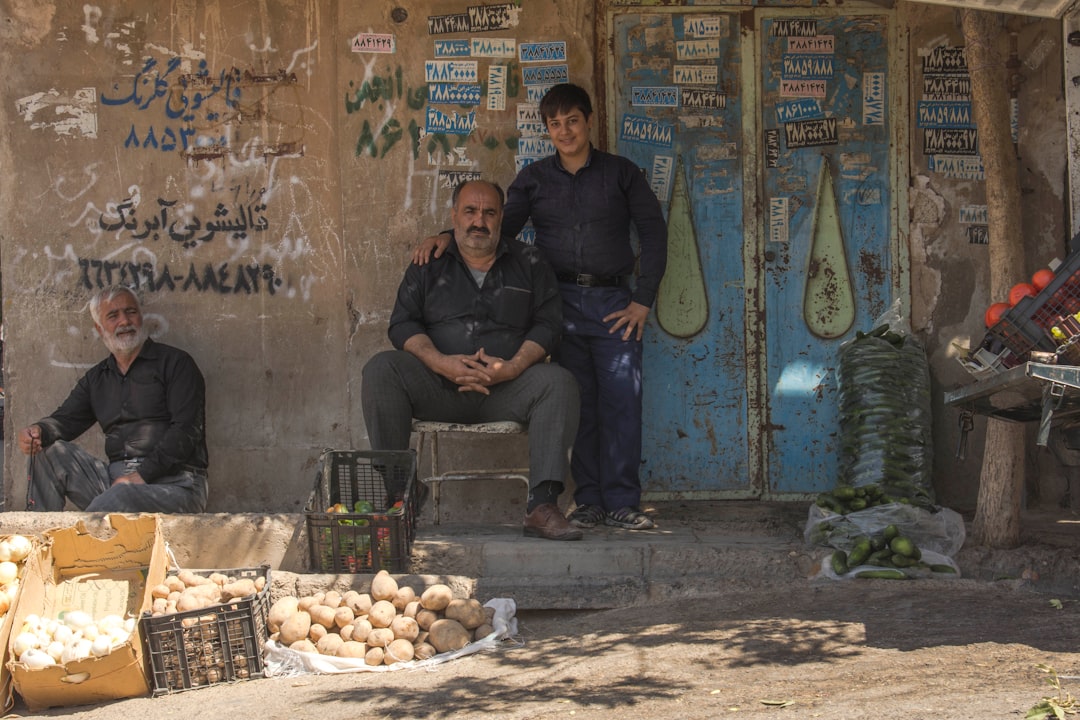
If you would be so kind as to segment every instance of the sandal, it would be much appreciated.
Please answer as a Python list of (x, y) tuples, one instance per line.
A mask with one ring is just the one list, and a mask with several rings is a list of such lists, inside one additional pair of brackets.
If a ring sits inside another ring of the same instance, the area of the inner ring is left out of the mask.
[(594, 505), (578, 505), (568, 517), (569, 523), (577, 528), (592, 529), (605, 520), (605, 512), (600, 506)]
[(629, 506), (607, 513), (604, 520), (607, 525), (617, 527), (634, 530), (641, 530), (655, 528), (654, 522), (637, 507)]

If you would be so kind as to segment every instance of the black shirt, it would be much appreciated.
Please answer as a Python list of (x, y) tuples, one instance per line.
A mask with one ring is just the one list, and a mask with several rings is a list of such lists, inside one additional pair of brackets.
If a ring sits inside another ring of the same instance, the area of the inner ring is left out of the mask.
[(97, 422), (105, 435), (105, 450), (110, 462), (133, 458), (144, 458), (138, 472), (147, 483), (192, 468), (206, 469), (209, 463), (205, 439), (205, 382), (200, 370), (188, 353), (174, 347), (147, 339), (125, 376), (121, 374), (112, 354), (84, 374), (61, 406), (51, 415), (39, 421), (42, 445), (47, 446), (58, 440), (73, 441)]
[(665, 269), (667, 257), (667, 228), (660, 204), (641, 169), (629, 159), (592, 148), (586, 164), (573, 175), (564, 169), (556, 153), (524, 167), (507, 190), (502, 230), (504, 236), (515, 237), (530, 217), (536, 232), (536, 245), (558, 273), (633, 277), (635, 269), (635, 256), (630, 233), (632, 223), (638, 234), (641, 256), (632, 300), (647, 307), (653, 306)]
[(440, 259), (435, 257), (423, 266), (410, 265), (400, 286), (390, 321), (388, 335), (395, 348), (403, 349), (405, 342), (414, 335), (426, 334), (441, 353), (472, 355), (482, 347), (487, 354), (506, 359), (512, 359), (525, 340), (532, 340), (550, 353), (560, 336), (562, 319), (562, 307), (554, 272), (536, 248), (512, 239), (502, 238), (496, 250), (496, 259), (479, 287), (453, 239)]

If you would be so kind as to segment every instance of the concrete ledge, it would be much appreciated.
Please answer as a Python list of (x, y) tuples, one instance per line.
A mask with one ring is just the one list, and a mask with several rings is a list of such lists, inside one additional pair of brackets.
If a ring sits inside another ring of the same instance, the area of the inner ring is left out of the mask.
[[(197, 568), (230, 568), (255, 567), (265, 564), (275, 570), (306, 572), (311, 569), (304, 514), (207, 514), (161, 514), (162, 528), (169, 549), (180, 567)], [(72, 526), (81, 521), (90, 533), (102, 537), (109, 536), (110, 530), (105, 514), (78, 512), (6, 512), (0, 515), (0, 534), (18, 533), (40, 535), (51, 529)]]
[[(703, 502), (656, 508), (657, 530), (635, 532), (604, 527), (588, 531), (581, 542), (555, 542), (523, 537), (518, 523), (420, 526), (412, 550), (411, 575), (398, 575), (400, 582), (418, 589), (435, 582), (450, 584), (457, 592), (480, 598), (511, 597), (521, 609), (602, 609), (715, 594), (719, 586), (784, 590), (785, 583), (812, 575), (827, 549), (805, 545), (801, 534), (805, 506)], [(270, 565), (275, 595), (288, 593), (301, 595), (329, 588), (367, 590), (370, 574), (312, 574), (304, 514), (161, 515), (165, 539), (179, 567), (224, 569)], [(1066, 597), (1080, 597), (1080, 523), (1070, 519), (1052, 524), (1042, 517), (1025, 536), (1025, 545), (1008, 551), (965, 546), (956, 558), (964, 577), (987, 582), (1007, 582)], [(103, 514), (7, 512), (0, 514), (0, 534), (36, 534), (82, 521), (91, 533), (105, 536), (108, 526)]]

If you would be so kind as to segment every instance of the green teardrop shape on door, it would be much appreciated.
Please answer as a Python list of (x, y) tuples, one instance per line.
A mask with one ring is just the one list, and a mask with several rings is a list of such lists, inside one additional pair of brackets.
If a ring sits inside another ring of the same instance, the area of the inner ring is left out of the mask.
[(661, 328), (675, 337), (686, 338), (699, 333), (705, 326), (708, 314), (708, 306), (697, 240), (692, 219), (691, 206), (680, 158), (675, 167), (675, 179), (668, 219), (668, 240), (666, 269), (658, 290), (657, 301), (657, 320)]
[(816, 336), (829, 339), (840, 337), (852, 327), (855, 317), (855, 303), (851, 278), (845, 250), (835, 190), (828, 159), (823, 155), (813, 219), (811, 245), (808, 261), (803, 304), (803, 317), (810, 331)]

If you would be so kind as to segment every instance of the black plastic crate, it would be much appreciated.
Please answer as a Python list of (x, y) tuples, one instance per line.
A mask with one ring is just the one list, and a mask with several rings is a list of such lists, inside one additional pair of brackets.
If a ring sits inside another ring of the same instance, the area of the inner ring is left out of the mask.
[(313, 571), (330, 573), (373, 573), (383, 569), (395, 573), (408, 572), (418, 510), (419, 484), (416, 477), (416, 458), (414, 450), (401, 451), (328, 451), (323, 454), (306, 519)]
[(264, 577), (264, 588), (254, 595), (201, 609), (174, 613), (155, 617), (145, 613), (140, 620), (141, 630), (149, 659), (152, 689), (155, 695), (198, 688), (221, 682), (229, 682), (257, 677), (263, 675), (263, 649), (268, 637), (267, 629), (271, 587), (269, 566), (265, 565), (258, 568), (219, 570), (193, 570), (197, 575), (208, 576), (216, 572), (236, 579)]
[(1034, 297), (1025, 297), (1003, 314), (1002, 318), (988, 332), (998, 338), (1017, 358), (1025, 358), (1033, 350), (1053, 352), (1058, 344), (1050, 333), (1050, 329), (1059, 323), (1062, 317), (1080, 312), (1080, 251), (1073, 250), (1056, 270), (1054, 279)]

